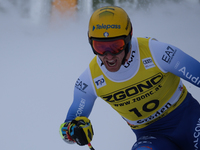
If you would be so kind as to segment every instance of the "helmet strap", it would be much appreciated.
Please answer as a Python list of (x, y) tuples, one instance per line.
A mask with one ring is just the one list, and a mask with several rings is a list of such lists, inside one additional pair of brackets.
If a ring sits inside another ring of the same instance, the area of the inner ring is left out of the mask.
[(130, 50), (131, 42), (131, 40), (126, 46), (125, 51), (125, 55), (122, 61), (122, 65), (124, 65), (126, 61), (126, 58)]

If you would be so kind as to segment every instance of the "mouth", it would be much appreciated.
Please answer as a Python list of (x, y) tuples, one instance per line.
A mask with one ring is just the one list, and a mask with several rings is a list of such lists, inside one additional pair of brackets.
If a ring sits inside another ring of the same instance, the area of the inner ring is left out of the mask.
[(114, 67), (117, 63), (117, 60), (116, 59), (114, 60), (108, 60), (106, 61), (108, 66), (110, 67)]

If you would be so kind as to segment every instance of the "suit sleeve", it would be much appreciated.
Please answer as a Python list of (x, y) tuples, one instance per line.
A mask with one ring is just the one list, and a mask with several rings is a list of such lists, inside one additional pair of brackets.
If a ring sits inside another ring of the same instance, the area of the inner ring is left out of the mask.
[(172, 45), (165, 43), (160, 42), (155, 40), (151, 40), (150, 45), (151, 52), (158, 67), (164, 72), (170, 72), (191, 83), (195, 85), (196, 86), (200, 87), (200, 62), (195, 59), (189, 55), (184, 52), (180, 49)]
[(74, 119), (78, 116), (84, 116), (89, 117), (89, 116), (91, 112), (95, 101), (97, 97), (94, 91), (92, 81), (91, 83), (90, 75), (89, 66), (81, 75), (77, 80), (75, 84), (74, 90), (74, 94), (73, 101), (71, 105), (67, 114), (67, 116), (65, 122), (70, 121)]

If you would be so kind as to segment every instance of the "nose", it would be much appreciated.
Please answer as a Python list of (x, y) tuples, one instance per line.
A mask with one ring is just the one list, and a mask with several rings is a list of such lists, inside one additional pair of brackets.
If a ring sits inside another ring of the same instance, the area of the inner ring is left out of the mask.
[(111, 54), (107, 52), (105, 55), (106, 58), (108, 59), (112, 59), (114, 56)]

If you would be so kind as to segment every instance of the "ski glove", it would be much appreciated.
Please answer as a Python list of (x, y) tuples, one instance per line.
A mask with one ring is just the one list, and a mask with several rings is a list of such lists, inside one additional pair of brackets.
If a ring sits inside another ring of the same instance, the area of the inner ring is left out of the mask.
[(93, 129), (90, 120), (86, 117), (76, 117), (75, 119), (70, 122), (68, 122), (61, 124), (60, 129), (60, 134), (63, 140), (68, 143), (72, 143), (76, 142), (79, 145), (85, 145), (91, 142), (94, 134), (93, 131)]
[(68, 130), (69, 130), (70, 124), (72, 123), (68, 122), (65, 122), (61, 124), (60, 129), (59, 131), (62, 139), (69, 144), (72, 144), (76, 142), (71, 138), (71, 137)]

